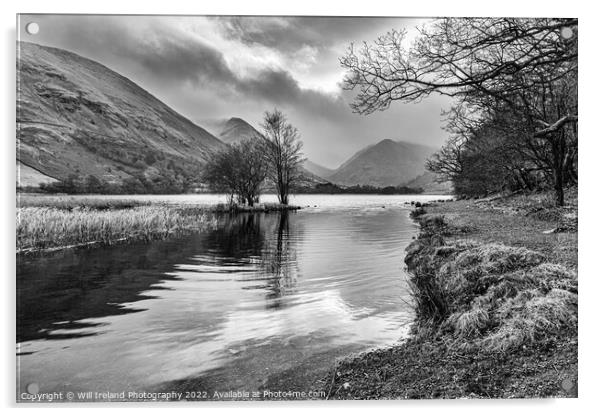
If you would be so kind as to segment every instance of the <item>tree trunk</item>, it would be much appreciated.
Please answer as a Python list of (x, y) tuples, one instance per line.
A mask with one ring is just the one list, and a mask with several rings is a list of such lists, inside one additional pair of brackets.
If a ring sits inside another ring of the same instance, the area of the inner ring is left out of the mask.
[(551, 138), (552, 142), (553, 172), (554, 188), (556, 196), (556, 202), (557, 206), (564, 206), (564, 201), (565, 169), (564, 162), (566, 150), (564, 135), (562, 131), (554, 137)]
[(564, 206), (564, 169), (561, 158), (561, 155), (555, 155), (554, 172), (554, 186), (556, 197), (556, 202), (557, 206)]
[(564, 189), (563, 187), (564, 183), (563, 176), (563, 171), (564, 170), (560, 169), (555, 172), (555, 184), (556, 202), (558, 206), (564, 206)]

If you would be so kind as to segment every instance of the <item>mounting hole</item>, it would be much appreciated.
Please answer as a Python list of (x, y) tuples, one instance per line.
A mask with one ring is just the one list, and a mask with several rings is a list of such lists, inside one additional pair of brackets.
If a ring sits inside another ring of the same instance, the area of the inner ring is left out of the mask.
[(567, 379), (566, 379), (562, 381), (561, 386), (564, 390), (568, 392), (572, 390), (574, 386), (574, 384), (571, 380)]
[(560, 34), (563, 39), (569, 39), (573, 37), (573, 30), (569, 27), (564, 27), (560, 30)]
[(40, 28), (38, 24), (34, 22), (31, 22), (26, 25), (26, 32), (29, 34), (34, 35), (38, 33)]
[(31, 383), (26, 386), (27, 393), (34, 395), (38, 393), (39, 391), (39, 385), (36, 383)]

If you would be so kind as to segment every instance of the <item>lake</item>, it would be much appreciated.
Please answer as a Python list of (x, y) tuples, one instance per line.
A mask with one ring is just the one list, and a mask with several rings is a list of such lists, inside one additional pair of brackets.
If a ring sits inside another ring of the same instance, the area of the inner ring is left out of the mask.
[[(407, 202), (449, 198), (444, 196), (411, 195), (298, 195), (290, 202), (306, 208), (295, 212), (221, 215), (215, 228), (166, 240), (59, 252), (38, 257), (17, 257), (17, 342), (18, 385), (21, 392), (34, 382), (41, 392), (131, 392), (194, 391), (211, 399), (215, 391), (308, 390), (319, 376), (340, 357), (375, 347), (393, 344), (403, 338), (413, 317), (403, 260), (404, 250), (418, 231), (409, 216), (411, 207)], [(170, 196), (126, 196), (161, 202), (207, 205), (226, 200), (222, 195), (178, 195)], [(269, 195), (262, 198), (262, 202), (276, 199)]]

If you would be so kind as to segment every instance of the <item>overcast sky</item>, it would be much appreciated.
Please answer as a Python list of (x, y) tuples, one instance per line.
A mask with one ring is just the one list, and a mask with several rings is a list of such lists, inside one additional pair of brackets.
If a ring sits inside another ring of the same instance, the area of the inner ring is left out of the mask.
[[(301, 133), (307, 158), (333, 169), (361, 148), (387, 138), (437, 146), (442, 144), (446, 136), (440, 114), (450, 104), (445, 98), (433, 96), (417, 104), (394, 103), (388, 110), (365, 116), (353, 114), (349, 106), (354, 93), (341, 90), (340, 85), (344, 72), (338, 60), (351, 42), (370, 41), (392, 29), (408, 28), (410, 36), (426, 21), (415, 19), (389, 18), (249, 17), (117, 16), (22, 16), (20, 39), (67, 49), (99, 62), (129, 78), (182, 114), (204, 127), (207, 120), (240, 117), (257, 127), (265, 110), (277, 107), (283, 110)], [(40, 24), (40, 32), (35, 35), (28, 35), (23, 28), (30, 20)]]

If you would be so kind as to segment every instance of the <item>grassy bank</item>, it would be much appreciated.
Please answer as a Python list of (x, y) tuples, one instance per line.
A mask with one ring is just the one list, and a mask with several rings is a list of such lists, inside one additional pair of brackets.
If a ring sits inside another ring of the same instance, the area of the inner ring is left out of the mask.
[(161, 203), (151, 203), (143, 200), (122, 198), (114, 199), (106, 199), (83, 195), (55, 195), (19, 194), (17, 200), (16, 253), (31, 253), (98, 244), (107, 245), (134, 240), (149, 240), (165, 238), (180, 232), (199, 230), (215, 224), (214, 214), (223, 213), (268, 212), (300, 209), (300, 207), (277, 204), (257, 204), (253, 207), (222, 204), (211, 206), (180, 205)]
[[(21, 208), (26, 207), (38, 207), (57, 208), (65, 210), (82, 209), (89, 209), (98, 211), (103, 210), (111, 210), (132, 208), (151, 205), (160, 206), (165, 205), (175, 207), (180, 205), (161, 202), (153, 202), (146, 200), (129, 198), (125, 197), (121, 198), (103, 198), (103, 195), (72, 195), (54, 194), (26, 193), (19, 193), (17, 196), (17, 207)], [(301, 206), (278, 204), (280, 203), (257, 203), (253, 206), (234, 204), (219, 203), (214, 205), (204, 204), (186, 204), (182, 207), (192, 207), (214, 213), (266, 212), (282, 211), (289, 210), (300, 210)]]
[(577, 265), (576, 192), (567, 208), (554, 208), (545, 195), (517, 196), (508, 198), (442, 203), (418, 209), (413, 213), (420, 226), (420, 235), (408, 248), (406, 262), (410, 271), (416, 318), (410, 339), (403, 344), (366, 353), (343, 360), (318, 384), (334, 399), (400, 398), (444, 398), (575, 397), (577, 393)]
[(62, 195), (32, 194), (21, 193), (17, 195), (17, 208), (30, 207), (36, 207), (55, 208), (65, 210), (81, 209), (100, 210), (109, 210), (124, 209), (150, 205), (150, 202), (125, 198), (111, 199), (103, 199), (96, 197), (84, 195)]
[(141, 239), (147, 240), (163, 238), (185, 230), (193, 230), (205, 228), (213, 223), (211, 216), (204, 210), (181, 209), (167, 206), (139, 206), (134, 208), (97, 210), (88, 208), (66, 209), (47, 207), (26, 207), (17, 209), (17, 225), (16, 229), (17, 245), (17, 252), (31, 252), (75, 246), (97, 244), (109, 245), (122, 241)]

